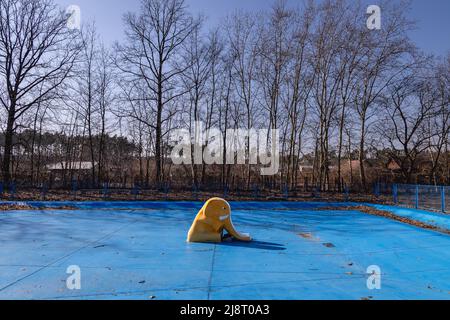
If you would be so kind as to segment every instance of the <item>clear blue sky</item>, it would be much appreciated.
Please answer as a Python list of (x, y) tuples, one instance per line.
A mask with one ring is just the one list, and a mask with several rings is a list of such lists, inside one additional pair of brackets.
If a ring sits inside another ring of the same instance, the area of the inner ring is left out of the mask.
[[(411, 33), (411, 37), (417, 45), (427, 52), (439, 55), (444, 55), (450, 51), (450, 0), (412, 0), (412, 8), (409, 17), (417, 21), (417, 29)], [(122, 38), (123, 34), (123, 28), (122, 17), (125, 12), (130, 11), (137, 11), (139, 7), (139, 0), (54, 0), (63, 6), (67, 6), (71, 4), (75, 4), (81, 7), (83, 21), (95, 19), (99, 33), (104, 38), (106, 43), (111, 43)], [(220, 22), (221, 18), (237, 9), (245, 9), (255, 11), (266, 8), (270, 8), (275, 0), (187, 0), (187, 3), (193, 13), (203, 13), (208, 19), (207, 23), (212, 26)], [(302, 3), (303, 0), (288, 0), (288, 4), (293, 4)], [(363, 3), (372, 4), (377, 4), (377, 0), (363, 0)]]

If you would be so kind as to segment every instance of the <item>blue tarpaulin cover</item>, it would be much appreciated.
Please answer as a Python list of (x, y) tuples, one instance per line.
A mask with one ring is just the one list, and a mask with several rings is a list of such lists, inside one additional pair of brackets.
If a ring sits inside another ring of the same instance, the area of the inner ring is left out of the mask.
[[(239, 231), (251, 233), (255, 240), (251, 243), (191, 244), (186, 242), (187, 231), (202, 204), (197, 202), (31, 202), (27, 204), (41, 208), (71, 206), (78, 210), (37, 210), (0, 212), (0, 299), (239, 299), (293, 299), (450, 299), (450, 235), (422, 229), (385, 218), (366, 214), (353, 210), (332, 210), (318, 211), (314, 208), (342, 207), (350, 204), (270, 202), (232, 202), (234, 224)], [(433, 223), (442, 227), (450, 227), (450, 216), (394, 207), (376, 206), (399, 215)], [(79, 265), (81, 272), (81, 290), (68, 290), (66, 283), (68, 266)], [(370, 290), (367, 285), (369, 267), (374, 265), (381, 269), (381, 290)]]

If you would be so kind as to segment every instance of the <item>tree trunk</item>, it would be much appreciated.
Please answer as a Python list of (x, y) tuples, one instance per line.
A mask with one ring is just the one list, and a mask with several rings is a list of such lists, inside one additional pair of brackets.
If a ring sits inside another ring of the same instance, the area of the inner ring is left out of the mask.
[(338, 187), (338, 191), (340, 192), (344, 191), (342, 189), (342, 160), (343, 140), (344, 128), (346, 104), (344, 103), (342, 108), (342, 112), (340, 121), (339, 134), (338, 158), (338, 182), (339, 180)]
[(158, 97), (158, 102), (157, 119), (156, 130), (155, 153), (156, 170), (155, 181), (159, 188), (160, 186), (161, 188), (162, 178), (162, 165), (161, 167), (162, 148), (161, 144), (162, 138), (162, 89), (160, 85), (160, 93)]
[(15, 121), (15, 106), (11, 105), (9, 112), (7, 126), (5, 134), (5, 141), (4, 154), (2, 166), (2, 170), (4, 182), (8, 187), (11, 182), (11, 178), (10, 167), (13, 148), (14, 125)]
[(366, 190), (366, 182), (365, 163), (364, 165), (365, 159), (365, 121), (362, 121), (361, 128), (361, 135), (359, 151), (359, 158), (360, 178), (361, 186), (363, 190)]

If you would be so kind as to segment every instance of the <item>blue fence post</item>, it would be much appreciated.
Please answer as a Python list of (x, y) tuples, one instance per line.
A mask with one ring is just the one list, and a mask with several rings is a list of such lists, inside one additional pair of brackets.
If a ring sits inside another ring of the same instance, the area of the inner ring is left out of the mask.
[(445, 213), (446, 213), (446, 205), (445, 192), (445, 188), (443, 185), (441, 188), (441, 202), (442, 212)]
[(198, 200), (199, 196), (199, 194), (198, 196), (199, 190), (196, 184), (193, 184), (192, 187), (192, 197), (194, 200)]
[(259, 189), (257, 185), (253, 185), (252, 187), (253, 195), (252, 195), (254, 199), (258, 199), (259, 197)]
[(283, 189), (283, 195), (286, 201), (287, 200), (289, 199), (289, 188), (288, 184), (284, 184)]
[(393, 186), (393, 196), (394, 204), (397, 205), (398, 205), (398, 186), (399, 185), (395, 184)]
[(103, 197), (105, 201), (108, 197), (108, 191), (109, 187), (108, 183), (104, 183), (103, 188)]
[[(167, 201), (169, 197), (170, 187), (170, 186), (168, 182), (165, 182), (163, 188), (163, 190), (165, 194), (165, 198)], [(197, 197), (198, 199), (198, 194)]]
[(73, 179), (75, 180), (72, 180), (72, 190), (74, 198), (78, 197), (77, 196), (77, 188), (78, 188), (77, 184), (77, 180)]
[(419, 209), (419, 187), (420, 186), (416, 185), (415, 190), (415, 208), (418, 209)]
[(344, 191), (345, 197), (345, 201), (348, 202), (349, 200), (349, 187), (347, 186), (345, 186)]
[(225, 186), (223, 192), (223, 196), (225, 200), (227, 198), (229, 193), (229, 189), (228, 186)]
[(14, 200), (15, 199), (16, 189), (16, 184), (15, 182), (11, 182), (10, 187), (10, 196), (11, 200)]
[(314, 189), (313, 196), (315, 198), (320, 198), (321, 196), (321, 192), (319, 187), (315, 187)]
[(375, 183), (374, 188), (374, 193), (376, 198), (379, 198), (380, 196), (380, 185), (379, 183)]
[(41, 193), (41, 197), (43, 201), (45, 201), (47, 190), (48, 192), (48, 188), (46, 183), (44, 183), (42, 184)]
[(137, 200), (139, 193), (138, 185), (136, 184), (134, 184), (134, 187), (132, 191), (132, 195), (133, 195), (135, 200)]

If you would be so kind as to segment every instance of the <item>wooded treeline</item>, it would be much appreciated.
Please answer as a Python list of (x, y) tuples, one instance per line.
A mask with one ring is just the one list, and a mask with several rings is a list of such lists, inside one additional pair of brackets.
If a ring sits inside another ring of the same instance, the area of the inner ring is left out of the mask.
[[(174, 184), (205, 189), (213, 183), (224, 188), (283, 187), (294, 189), (306, 183), (322, 190), (350, 188), (364, 190), (376, 181), (414, 183), (450, 184), (450, 53), (445, 57), (429, 56), (418, 49), (408, 36), (415, 24), (408, 19), (407, 2), (382, 2), (382, 30), (368, 30), (366, 8), (353, 1), (342, 0), (306, 1), (295, 8), (277, 0), (270, 10), (258, 12), (236, 12), (228, 16), (214, 29), (206, 30), (204, 17), (192, 15), (184, 0), (142, 0), (139, 12), (124, 14), (125, 37), (111, 46), (104, 44), (93, 22), (86, 22), (79, 31), (67, 29), (67, 14), (50, 0), (0, 0), (0, 81), (1, 166), (3, 182), (20, 181), (37, 187), (48, 181), (52, 165), (60, 163), (63, 185), (69, 185), (73, 179), (88, 179), (92, 187), (111, 182), (159, 186)], [(280, 173), (276, 176), (262, 177), (257, 165), (194, 165), (174, 166), (170, 158), (171, 148), (170, 133), (179, 127), (193, 131), (194, 122), (203, 121), (205, 129), (218, 128), (226, 136), (226, 129), (274, 128), (281, 131)], [(75, 163), (91, 163), (83, 168)]]

